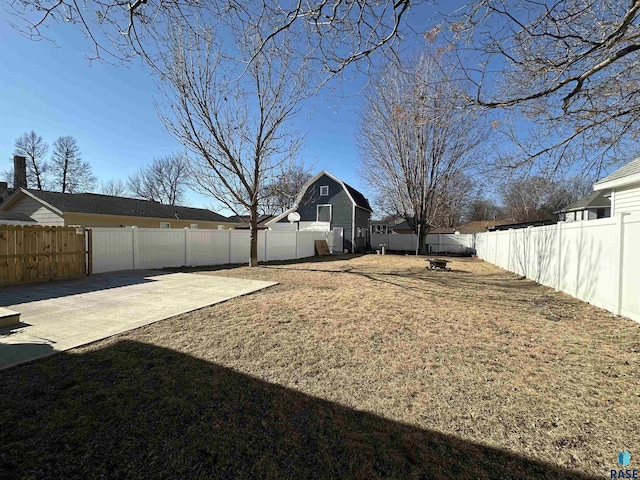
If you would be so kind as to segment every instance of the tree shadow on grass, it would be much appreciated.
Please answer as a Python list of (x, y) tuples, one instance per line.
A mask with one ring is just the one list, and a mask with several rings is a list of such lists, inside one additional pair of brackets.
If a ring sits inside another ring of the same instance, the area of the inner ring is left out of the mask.
[(99, 350), (81, 354), (63, 354), (5, 371), (0, 379), (0, 400), (4, 407), (0, 419), (0, 478), (319, 478), (402, 478), (427, 479), (449, 478), (517, 479), (587, 479), (593, 477), (469, 441), (382, 418), (263, 381), (216, 364), (210, 363), (167, 349), (131, 341), (119, 341)]
[[(339, 261), (347, 261), (366, 255), (364, 254), (338, 254), (334, 255), (326, 255), (301, 258), (302, 259), (280, 260), (260, 261), (259, 266), (269, 267), (270, 266), (280, 266), (313, 263), (325, 263)], [(246, 262), (241, 264), (230, 264), (190, 267), (169, 267), (162, 270), (170, 272), (183, 272), (188, 273), (204, 271), (212, 271), (231, 270), (247, 266)]]
[[(299, 269), (290, 269), (297, 272), (303, 271), (358, 276), (371, 281), (398, 288), (411, 292), (419, 292), (443, 298), (467, 301), (473, 297), (490, 298), (495, 304), (512, 305), (514, 293), (538, 293), (547, 288), (532, 281), (510, 273), (501, 273), (486, 275), (480, 275), (461, 270), (445, 271), (435, 271), (424, 268), (403, 272), (393, 272), (366, 270), (346, 264), (341, 270), (324, 269), (320, 267)], [(264, 267), (279, 270), (287, 270), (286, 265), (273, 265)]]

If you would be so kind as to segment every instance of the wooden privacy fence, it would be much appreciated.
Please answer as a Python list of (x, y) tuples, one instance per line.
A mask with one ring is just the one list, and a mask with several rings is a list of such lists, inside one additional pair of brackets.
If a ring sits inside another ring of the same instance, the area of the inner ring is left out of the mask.
[(84, 228), (43, 226), (0, 225), (0, 286), (70, 278), (87, 275), (87, 245)]

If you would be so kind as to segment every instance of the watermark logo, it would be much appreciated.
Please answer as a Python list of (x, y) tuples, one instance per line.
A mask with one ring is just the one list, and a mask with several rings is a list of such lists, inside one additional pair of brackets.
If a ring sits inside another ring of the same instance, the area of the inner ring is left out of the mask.
[[(610, 479), (636, 479), (640, 478), (638, 469), (611, 469), (610, 472)], [(630, 464), (631, 460), (631, 456), (630, 452), (625, 449), (624, 451), (618, 453), (617, 459), (619, 466), (626, 467)]]

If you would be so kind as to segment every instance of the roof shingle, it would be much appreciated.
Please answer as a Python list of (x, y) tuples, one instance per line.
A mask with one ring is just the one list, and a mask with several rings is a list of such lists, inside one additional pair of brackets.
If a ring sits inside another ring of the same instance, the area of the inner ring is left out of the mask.
[(575, 202), (567, 206), (559, 212), (568, 212), (572, 211), (583, 210), (587, 208), (603, 208), (610, 207), (611, 203), (609, 198), (604, 197), (604, 191), (596, 191), (585, 197), (580, 198)]
[(343, 182), (344, 185), (347, 189), (353, 198), (357, 206), (361, 207), (371, 212), (372, 210), (368, 201), (364, 195), (354, 188), (347, 184)]
[(598, 184), (603, 183), (619, 179), (624, 177), (633, 175), (640, 174), (640, 157), (625, 165), (597, 182), (595, 183)]
[(151, 201), (89, 193), (72, 194), (35, 190), (28, 190), (31, 194), (63, 212), (128, 216), (137, 217), (174, 218), (186, 220), (194, 220), (220, 222), (230, 222), (228, 218), (206, 209), (166, 205)]

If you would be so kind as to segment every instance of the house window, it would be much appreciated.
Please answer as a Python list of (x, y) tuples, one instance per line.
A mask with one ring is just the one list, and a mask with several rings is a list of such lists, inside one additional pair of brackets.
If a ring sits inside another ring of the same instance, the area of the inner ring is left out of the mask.
[(331, 222), (332, 206), (330, 205), (318, 205), (317, 208), (317, 221), (320, 222)]
[(606, 218), (605, 217), (605, 208), (600, 208), (596, 209), (596, 219)]
[(160, 222), (160, 228), (170, 228), (170, 222)]
[(320, 196), (328, 196), (329, 194), (329, 186), (323, 185), (325, 186), (320, 186)]
[(190, 229), (198, 229), (198, 224), (190, 224)]

